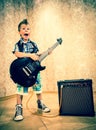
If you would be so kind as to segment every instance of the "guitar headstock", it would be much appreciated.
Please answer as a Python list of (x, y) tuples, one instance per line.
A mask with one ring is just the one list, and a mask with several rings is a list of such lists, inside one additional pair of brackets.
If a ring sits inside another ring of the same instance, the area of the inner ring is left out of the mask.
[(57, 41), (61, 46), (62, 40), (62, 38), (58, 38), (60, 39), (57, 39)]

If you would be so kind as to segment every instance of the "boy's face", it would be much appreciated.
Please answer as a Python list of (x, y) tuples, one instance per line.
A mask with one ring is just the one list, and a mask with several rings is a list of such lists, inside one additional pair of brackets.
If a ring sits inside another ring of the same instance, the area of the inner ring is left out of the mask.
[(21, 39), (22, 37), (24, 41), (28, 41), (28, 40), (30, 36), (30, 28), (29, 24), (25, 25), (27, 24), (22, 24), (20, 28), (19, 35), (20, 33)]

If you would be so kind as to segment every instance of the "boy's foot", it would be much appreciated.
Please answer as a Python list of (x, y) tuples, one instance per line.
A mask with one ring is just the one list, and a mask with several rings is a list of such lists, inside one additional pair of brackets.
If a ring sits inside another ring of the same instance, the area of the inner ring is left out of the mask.
[(41, 102), (43, 101), (37, 100), (38, 108), (40, 110), (43, 112), (47, 113), (51, 111), (50, 110), (46, 105)]
[(23, 117), (22, 113), (23, 115), (23, 110), (22, 105), (16, 105), (16, 112), (14, 118), (15, 121), (19, 121), (23, 120)]

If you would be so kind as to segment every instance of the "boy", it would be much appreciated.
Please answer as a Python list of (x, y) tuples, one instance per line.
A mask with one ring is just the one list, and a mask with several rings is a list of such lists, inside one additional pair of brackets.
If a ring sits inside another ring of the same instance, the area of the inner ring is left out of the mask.
[[(32, 58), (34, 61), (39, 59), (39, 55), (41, 55), (37, 53), (39, 50), (36, 44), (37, 43), (32, 42), (29, 38), (30, 38), (30, 26), (27, 20), (28, 19), (25, 19), (19, 23), (18, 27), (18, 31), (20, 35), (21, 38), (20, 39), (15, 45), (14, 51), (13, 52), (17, 58), (28, 57)], [(23, 110), (22, 103), (23, 95), (24, 93), (28, 93), (28, 88), (26, 87), (20, 86), (22, 85), (17, 84), (17, 98), (16, 113), (15, 112), (14, 120), (17, 121), (23, 120)], [(40, 72), (37, 77), (37, 79), (36, 84), (32, 86), (33, 89), (36, 93), (37, 97), (37, 101), (38, 109), (41, 109), (42, 111), (48, 113), (46, 112), (50, 112), (50, 110), (47, 106), (42, 103), (42, 89), (41, 91), (42, 87), (40, 81)], [(20, 46), (22, 46), (22, 50), (21, 51)]]

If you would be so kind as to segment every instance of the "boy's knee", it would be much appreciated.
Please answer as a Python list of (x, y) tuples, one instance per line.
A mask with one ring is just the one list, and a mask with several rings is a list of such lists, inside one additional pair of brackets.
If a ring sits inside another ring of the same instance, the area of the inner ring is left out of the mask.
[(38, 94), (42, 92), (42, 89), (41, 84), (36, 84), (31, 88), (33, 88), (33, 92), (34, 91)]

